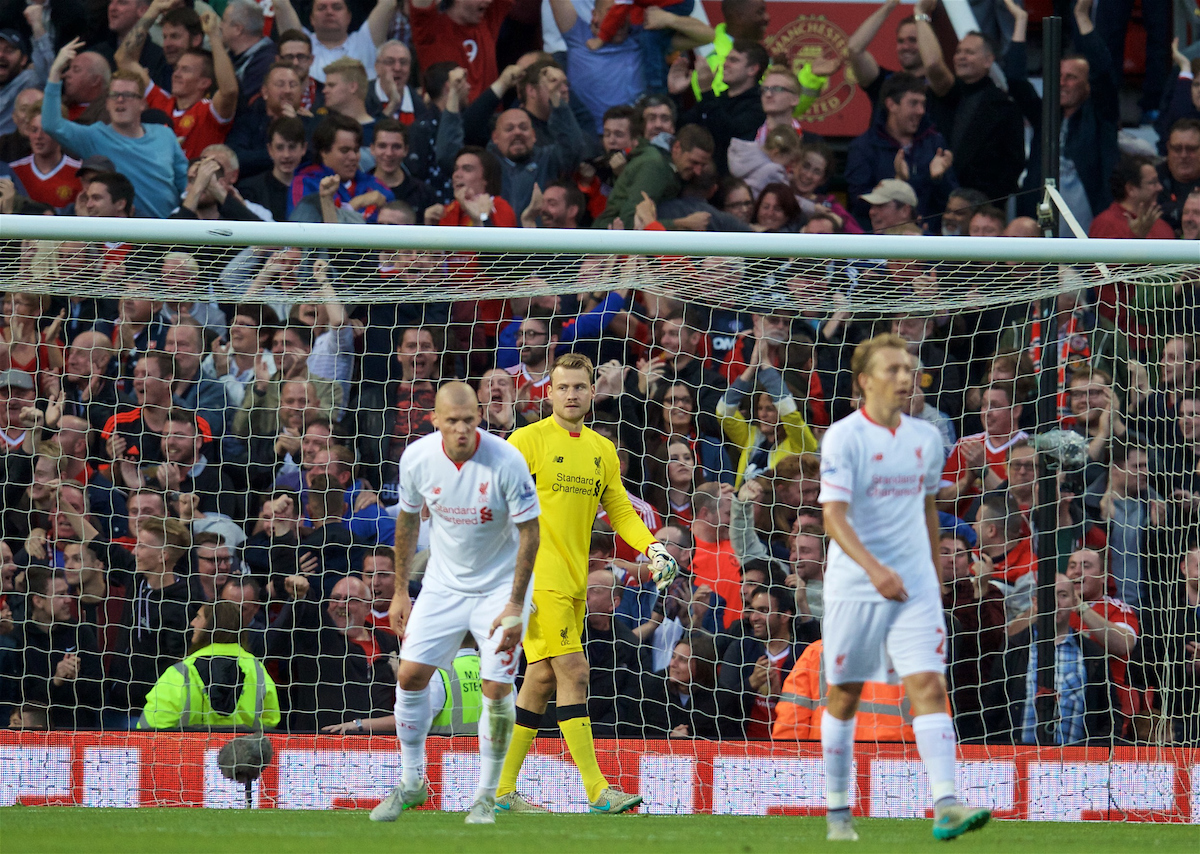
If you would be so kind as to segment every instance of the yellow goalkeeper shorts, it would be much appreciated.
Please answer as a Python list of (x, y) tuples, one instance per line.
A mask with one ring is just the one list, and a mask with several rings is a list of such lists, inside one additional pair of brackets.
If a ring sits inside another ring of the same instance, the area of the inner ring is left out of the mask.
[(535, 590), (533, 594), (533, 606), (524, 640), (524, 650), (527, 662), (531, 663), (545, 659), (583, 651), (582, 635), (585, 613), (585, 600), (577, 599), (555, 591)]

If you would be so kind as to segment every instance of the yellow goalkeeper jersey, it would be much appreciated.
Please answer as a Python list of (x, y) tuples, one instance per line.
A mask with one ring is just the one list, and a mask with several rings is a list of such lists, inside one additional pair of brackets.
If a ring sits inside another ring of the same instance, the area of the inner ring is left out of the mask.
[(602, 503), (614, 530), (632, 547), (643, 552), (655, 539), (634, 509), (620, 478), (620, 465), (615, 447), (611, 441), (585, 426), (579, 433), (569, 432), (551, 416), (515, 431), (508, 439), (523, 455), (535, 480), (540, 507), (540, 546), (534, 567), (534, 589), (554, 591), (579, 599), (585, 598), (588, 558), (592, 526), (597, 514), (597, 506)]

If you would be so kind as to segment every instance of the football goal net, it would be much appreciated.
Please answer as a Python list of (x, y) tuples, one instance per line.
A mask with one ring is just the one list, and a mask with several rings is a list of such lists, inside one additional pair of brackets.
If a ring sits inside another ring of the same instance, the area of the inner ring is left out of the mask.
[[(240, 805), (241, 787), (220, 778), (213, 759), (238, 703), (272, 734), (276, 760), (254, 790), (258, 805), (324, 808), (371, 805), (391, 787), (398, 768), (392, 714), (399, 644), (386, 619), (393, 590), (398, 461), (410, 442), (431, 432), (438, 383), (461, 378), (478, 390), (482, 428), (504, 437), (551, 414), (549, 370), (558, 354), (585, 353), (596, 367), (590, 427), (615, 442), (636, 512), (685, 569), (664, 594), (656, 592), (645, 562), (599, 513), (590, 536), (584, 644), (590, 667), (589, 711), (603, 769), (657, 812), (821, 813), (824, 793), (819, 744), (825, 532), (820, 501), (820, 436), (858, 405), (849, 361), (857, 343), (882, 332), (899, 334), (911, 352), (915, 378), (903, 411), (938, 428), (946, 460), (937, 490), (949, 701), (961, 744), (960, 787), (968, 801), (1019, 818), (1140, 818), (1197, 821), (1200, 808), (1200, 598), (1200, 403), (1195, 339), (1200, 308), (1200, 245), (1173, 241), (528, 230), (0, 216), (0, 419), (3, 504), (0, 520), (0, 708), (16, 733), (0, 734), (4, 802)], [(854, 808), (873, 815), (923, 816), (931, 807), (902, 686), (885, 679), (866, 686), (858, 723)], [(469, 807), (479, 763), (472, 738), (479, 707), (478, 663), (469, 642), (438, 675), (429, 771), (440, 807)], [(526, 796), (559, 810), (587, 809), (551, 711), (521, 779)], [(258, 664), (254, 680), (200, 668), (202, 686), (183, 683), (179, 661), (212, 643), (240, 643)], [(420, 597), (421, 552), (408, 585)]]

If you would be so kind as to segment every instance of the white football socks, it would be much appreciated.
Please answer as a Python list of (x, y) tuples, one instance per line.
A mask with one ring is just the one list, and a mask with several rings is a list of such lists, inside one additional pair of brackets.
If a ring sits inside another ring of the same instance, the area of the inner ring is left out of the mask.
[(849, 809), (849, 782), (853, 758), (853, 749), (856, 720), (855, 716), (845, 721), (837, 719), (827, 710), (823, 710), (821, 722), (821, 740), (825, 769), (827, 810), (832, 811)]
[(920, 756), (926, 767), (935, 804), (946, 798), (955, 799), (956, 734), (950, 716), (944, 712), (918, 716), (913, 719), (912, 726)]
[(426, 760), (425, 741), (433, 719), (428, 686), (419, 691), (406, 691), (397, 686), (394, 710), (396, 721), (396, 731), (400, 746), (402, 775), (400, 784), (406, 789), (413, 789), (422, 782)]
[(484, 797), (494, 798), (516, 718), (514, 695), (510, 692), (500, 699), (494, 700), (485, 696), (478, 725), (479, 746), (481, 760), (479, 785), (476, 795), (477, 800)]

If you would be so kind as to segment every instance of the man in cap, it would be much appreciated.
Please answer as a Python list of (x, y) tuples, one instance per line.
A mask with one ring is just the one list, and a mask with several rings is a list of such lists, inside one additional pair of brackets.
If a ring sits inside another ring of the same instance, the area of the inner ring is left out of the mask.
[(0, 134), (6, 134), (15, 130), (13, 108), (18, 95), (24, 90), (30, 88), (40, 88), (45, 82), (48, 65), (46, 56), (41, 55), (52, 50), (49, 39), (43, 30), (37, 41), (38, 61), (33, 62), (31, 44), (27, 37), (15, 28), (0, 29)]
[(34, 405), (35, 389), (33, 377), (27, 372), (16, 369), (0, 370), (0, 437), (3, 441), (0, 445), (0, 454), (7, 454), (17, 451), (26, 440), (26, 428), (22, 426), (20, 415), (23, 408)]
[(871, 191), (860, 198), (870, 206), (868, 213), (873, 232), (877, 234), (894, 233), (892, 229), (915, 222), (918, 202), (916, 194), (910, 184), (898, 179), (893, 178), (880, 181)]
[(77, 171), (77, 175), (82, 184), (88, 184), (97, 174), (117, 171), (111, 159), (102, 155), (93, 155), (83, 159)]

